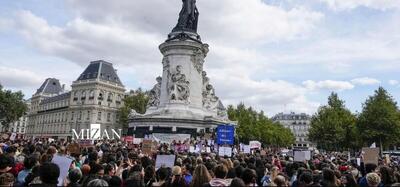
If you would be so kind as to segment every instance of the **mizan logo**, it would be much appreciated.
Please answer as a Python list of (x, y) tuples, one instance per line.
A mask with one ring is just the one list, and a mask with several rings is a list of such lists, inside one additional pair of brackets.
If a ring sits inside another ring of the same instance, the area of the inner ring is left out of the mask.
[(108, 132), (106, 128), (105, 130), (101, 131), (100, 124), (91, 124), (90, 127), (90, 129), (81, 129), (78, 135), (76, 129), (72, 129), (72, 138), (73, 140), (77, 139), (82, 140), (88, 140), (107, 139), (109, 140), (114, 139), (121, 139), (122, 129), (118, 129), (118, 133), (116, 130), (112, 129), (111, 130), (111, 139)]

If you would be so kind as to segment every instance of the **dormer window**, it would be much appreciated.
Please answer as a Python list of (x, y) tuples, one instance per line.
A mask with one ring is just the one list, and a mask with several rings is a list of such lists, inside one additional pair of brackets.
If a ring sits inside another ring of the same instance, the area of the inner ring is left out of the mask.
[(103, 96), (104, 94), (102, 90), (99, 94), (98, 99), (99, 100), (103, 100)]
[(94, 98), (94, 91), (92, 89), (89, 93), (89, 100), (95, 99)]

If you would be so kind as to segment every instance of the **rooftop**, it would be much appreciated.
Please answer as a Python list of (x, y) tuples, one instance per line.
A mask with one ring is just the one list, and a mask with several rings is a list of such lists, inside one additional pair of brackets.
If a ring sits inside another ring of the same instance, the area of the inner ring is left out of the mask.
[(54, 78), (47, 78), (44, 82), (36, 92), (35, 94), (58, 94), (62, 92), (63, 90), (62, 86), (60, 84), (59, 80)]
[(100, 60), (96, 61), (92, 61), (82, 74), (81, 74), (77, 80), (78, 81), (95, 79), (99, 79), (105, 81), (109, 81), (115, 83), (116, 83), (122, 86), (122, 84), (118, 76), (116, 71), (113, 67), (112, 63), (107, 62), (103, 60)]

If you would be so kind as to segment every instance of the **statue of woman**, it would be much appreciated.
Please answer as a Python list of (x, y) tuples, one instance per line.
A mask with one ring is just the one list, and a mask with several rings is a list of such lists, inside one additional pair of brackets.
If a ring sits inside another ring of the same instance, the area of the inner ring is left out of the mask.
[(174, 32), (183, 31), (188, 31), (197, 32), (197, 26), (199, 13), (196, 6), (196, 0), (182, 0), (183, 4), (182, 9), (179, 14), (179, 17), (178, 22), (176, 26), (172, 31)]

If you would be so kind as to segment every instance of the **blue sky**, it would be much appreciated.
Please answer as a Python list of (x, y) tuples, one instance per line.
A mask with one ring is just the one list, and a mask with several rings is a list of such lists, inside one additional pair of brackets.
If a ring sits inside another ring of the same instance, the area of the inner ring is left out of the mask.
[[(361, 110), (361, 104), (380, 86), (386, 87), (396, 100), (400, 99), (399, 86), (400, 56), (400, 3), (396, 0), (309, 0), (305, 1), (291, 0), (198, 0), (197, 5), (200, 11), (199, 32), (203, 41), (210, 45), (210, 51), (206, 59), (205, 68), (218, 95), (226, 105), (242, 102), (259, 110), (263, 110), (270, 116), (279, 112), (299, 112), (314, 113), (319, 106), (325, 104), (329, 93), (333, 91), (337, 92), (353, 112)], [(55, 77), (68, 86), (78, 77), (90, 61), (103, 59), (113, 63), (127, 89), (150, 88), (155, 84), (155, 77), (161, 74), (161, 56), (158, 47), (176, 23), (181, 4), (181, 0), (87, 0), (83, 1), (75, 0), (56, 1), (46, 0), (28, 0), (24, 1), (0, 1), (0, 83), (9, 89), (22, 90), (28, 98), (47, 77)]]

